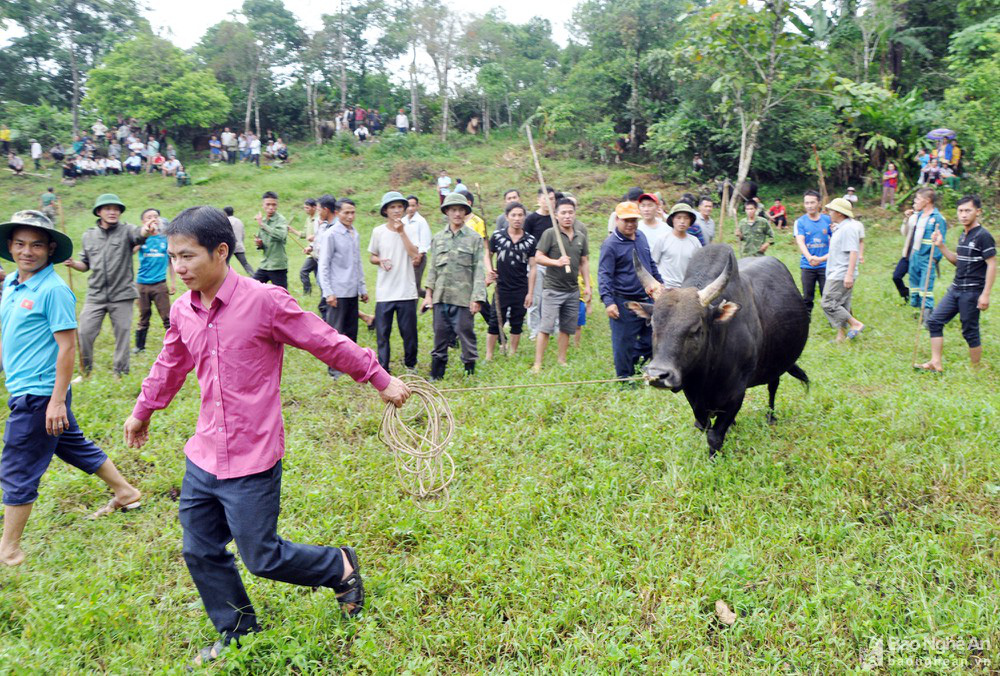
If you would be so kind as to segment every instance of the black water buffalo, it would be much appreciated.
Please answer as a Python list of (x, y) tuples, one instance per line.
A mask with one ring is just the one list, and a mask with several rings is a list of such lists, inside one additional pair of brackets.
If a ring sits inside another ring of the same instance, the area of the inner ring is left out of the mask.
[(809, 318), (803, 301), (786, 266), (773, 257), (751, 257), (737, 261), (730, 245), (712, 244), (694, 253), (681, 288), (665, 289), (634, 259), (641, 282), (655, 300), (654, 304), (627, 303), (630, 309), (653, 322), (653, 358), (643, 370), (653, 386), (683, 391), (692, 408), (698, 428), (707, 432), (710, 457), (722, 447), (728, 429), (742, 406), (746, 388), (767, 384), (769, 393), (768, 421), (774, 423), (774, 400), (781, 376), (786, 372), (808, 385), (808, 375), (796, 365), (808, 338)]

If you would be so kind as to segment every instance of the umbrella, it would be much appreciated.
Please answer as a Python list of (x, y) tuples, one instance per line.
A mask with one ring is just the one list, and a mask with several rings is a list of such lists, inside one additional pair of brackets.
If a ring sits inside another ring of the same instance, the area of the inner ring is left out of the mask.
[(946, 139), (954, 139), (956, 135), (955, 131), (945, 128), (939, 128), (933, 130), (926, 135), (927, 139), (935, 140)]

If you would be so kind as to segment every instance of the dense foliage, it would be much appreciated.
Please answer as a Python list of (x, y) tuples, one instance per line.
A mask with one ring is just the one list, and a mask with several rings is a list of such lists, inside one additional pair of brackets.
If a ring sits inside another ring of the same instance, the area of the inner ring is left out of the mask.
[[(991, 175), (1000, 163), (1000, 58), (1000, 0), (960, 0), (955, 3), (901, 3), (888, 0), (581, 0), (573, 11), (569, 44), (556, 45), (548, 20), (512, 23), (498, 7), (478, 16), (459, 13), (437, 0), (352, 0), (332, 7), (317, 26), (303, 26), (280, 0), (246, 0), (240, 11), (207, 29), (182, 66), (189, 75), (155, 105), (127, 105), (136, 92), (104, 105), (91, 93), (79, 108), (76, 104), (92, 88), (86, 73), (106, 73), (133, 36), (152, 39), (134, 0), (18, 0), (0, 8), (0, 21), (23, 32), (0, 51), (0, 65), (9, 76), (0, 81), (0, 114), (25, 130), (25, 111), (11, 103), (73, 109), (75, 123), (99, 110), (151, 117), (156, 123), (210, 126), (223, 123), (321, 140), (320, 129), (343, 107), (377, 108), (387, 117), (405, 107), (414, 129), (448, 136), (478, 116), (484, 133), (533, 121), (546, 136), (572, 142), (579, 155), (608, 162), (619, 153), (660, 162), (665, 173), (676, 173), (700, 152), (708, 174), (790, 181), (814, 176), (817, 156), (828, 175), (842, 182), (876, 176), (891, 159), (914, 174), (913, 155), (929, 129), (945, 126), (958, 132), (968, 170)], [(204, 111), (180, 112), (192, 105), (183, 92), (204, 89)], [(230, 101), (221, 114), (222, 102), (209, 71)]]

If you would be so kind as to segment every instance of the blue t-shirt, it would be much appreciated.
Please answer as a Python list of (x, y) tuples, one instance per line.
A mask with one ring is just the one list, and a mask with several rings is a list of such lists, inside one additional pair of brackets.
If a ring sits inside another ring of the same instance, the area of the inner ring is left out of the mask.
[(167, 253), (167, 238), (162, 235), (155, 235), (148, 238), (139, 250), (139, 269), (137, 275), (137, 282), (141, 284), (155, 284), (166, 281), (167, 276), (167, 267), (169, 260)]
[[(807, 249), (813, 256), (821, 257), (826, 255), (829, 251), (829, 244), (831, 236), (831, 220), (828, 214), (820, 214), (818, 220), (813, 220), (806, 214), (796, 220), (794, 226), (794, 236), (802, 235)], [(822, 261), (819, 265), (813, 266), (808, 263), (808, 259), (803, 255), (800, 260), (800, 269), (826, 269), (826, 261)]]
[(6, 386), (11, 397), (28, 394), (50, 396), (54, 390), (58, 349), (53, 333), (77, 328), (77, 322), (75, 314), (76, 298), (67, 285), (55, 272), (51, 264), (24, 282), (20, 284), (17, 272), (7, 278), (0, 308), (0, 342), (2, 346), (2, 362), (6, 377)]

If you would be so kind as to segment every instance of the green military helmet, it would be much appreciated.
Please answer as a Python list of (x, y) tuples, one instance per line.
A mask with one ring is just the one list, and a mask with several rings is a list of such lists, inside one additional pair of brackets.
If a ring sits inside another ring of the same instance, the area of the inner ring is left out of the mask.
[(403, 204), (404, 208), (408, 206), (408, 200), (399, 191), (389, 191), (382, 196), (380, 207), (380, 213), (383, 217), (386, 216), (387, 208), (391, 203), (400, 202)]
[(118, 196), (112, 193), (105, 193), (96, 198), (92, 212), (96, 216), (98, 215), (98, 211), (101, 207), (109, 205), (116, 205), (120, 207), (122, 214), (127, 209)]
[(693, 225), (699, 216), (698, 212), (692, 207), (685, 203), (678, 203), (673, 205), (669, 213), (666, 218), (666, 225), (673, 227), (673, 217), (678, 213), (685, 213), (690, 215), (692, 220), (690, 225)]
[(57, 244), (56, 250), (49, 261), (54, 264), (60, 263), (72, 257), (73, 247), (72, 240), (65, 234), (57, 230), (49, 218), (39, 211), (31, 210), (22, 210), (13, 214), (10, 222), (0, 224), (0, 257), (13, 261), (8, 244), (10, 236), (14, 229), (25, 226), (45, 231)]
[(472, 213), (472, 208), (465, 196), (457, 192), (453, 192), (446, 196), (440, 207), (442, 213), (446, 213), (448, 208), (456, 205), (464, 207), (467, 215)]

